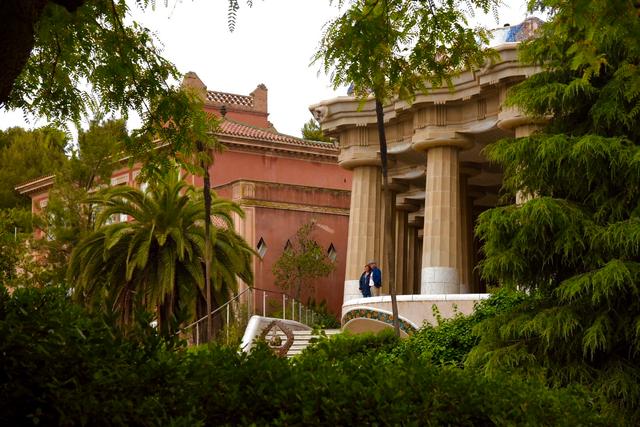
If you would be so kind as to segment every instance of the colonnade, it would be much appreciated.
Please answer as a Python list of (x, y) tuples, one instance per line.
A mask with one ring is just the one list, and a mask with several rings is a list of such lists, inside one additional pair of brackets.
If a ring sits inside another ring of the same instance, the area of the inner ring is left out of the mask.
[[(384, 275), (389, 266), (384, 256), (387, 243), (395, 246), (395, 278), (397, 293), (401, 295), (420, 294), (427, 295), (469, 293), (481, 292), (478, 275), (473, 272), (478, 259), (478, 243), (474, 239), (473, 228), (476, 214), (469, 181), (480, 172), (479, 167), (461, 161), (461, 152), (473, 148), (475, 143), (473, 137), (444, 127), (428, 127), (414, 131), (411, 143), (411, 150), (426, 153), (426, 163), (424, 169), (424, 196), (419, 208), (400, 199), (396, 200), (395, 195), (403, 191), (402, 185), (392, 179), (392, 209), (385, 208), (379, 164), (379, 157), (370, 151), (364, 157), (361, 149), (357, 153), (357, 161), (348, 162), (349, 150), (344, 150), (341, 164), (353, 170), (353, 175), (344, 301), (362, 297), (358, 287), (358, 280), (363, 270), (363, 264), (375, 259), (381, 267)], [(537, 125), (516, 112), (505, 110), (497, 126), (517, 137), (526, 136), (535, 130)], [(393, 242), (385, 242), (383, 229), (384, 215), (392, 215), (395, 220)], [(411, 221), (412, 213), (421, 209), (423, 221)], [(381, 294), (388, 294), (388, 289), (382, 287)]]

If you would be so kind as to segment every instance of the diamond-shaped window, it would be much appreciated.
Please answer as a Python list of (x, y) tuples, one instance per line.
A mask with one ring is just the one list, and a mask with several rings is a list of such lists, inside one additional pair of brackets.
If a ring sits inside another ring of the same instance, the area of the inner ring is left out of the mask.
[(328, 249), (327, 254), (328, 258), (333, 262), (335, 262), (337, 258), (337, 252), (333, 244), (331, 243)]
[(256, 248), (257, 248), (257, 252), (260, 257), (260, 258), (264, 258), (265, 255), (267, 251), (267, 247), (266, 243), (263, 238), (260, 238)]

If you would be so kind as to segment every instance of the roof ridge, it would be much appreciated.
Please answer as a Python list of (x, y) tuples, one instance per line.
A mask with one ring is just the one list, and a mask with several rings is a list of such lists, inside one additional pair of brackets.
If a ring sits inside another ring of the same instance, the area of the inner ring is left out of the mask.
[(206, 99), (209, 101), (222, 104), (226, 104), (235, 105), (254, 108), (254, 97), (251, 95), (244, 95), (227, 92), (207, 90), (206, 95)]
[[(225, 117), (220, 127), (219, 132), (224, 134), (248, 137), (252, 138), (265, 139), (278, 143), (293, 145), (299, 145), (314, 146), (320, 148), (335, 149), (333, 144), (321, 141), (308, 140), (279, 132), (272, 128), (265, 129), (231, 119)], [(223, 129), (225, 123), (227, 123), (228, 129)], [(239, 129), (245, 129), (245, 131), (239, 131)], [(237, 127), (234, 131), (233, 127)]]
[(212, 93), (217, 93), (221, 94), (237, 96), (247, 98), (252, 98), (252, 96), (250, 95), (245, 95), (228, 92), (223, 91), (211, 90), (207, 90), (207, 92)]
[(277, 131), (274, 132), (272, 129), (276, 129), (272, 127), (270, 128), (264, 128), (253, 125), (243, 122), (238, 121), (230, 118), (224, 117), (223, 121), (227, 121), (244, 126), (248, 127), (253, 129), (260, 130), (272, 133), (291, 137), (296, 138), (296, 137), (285, 134), (283, 134)]
[(279, 132), (273, 128), (263, 128), (252, 125), (242, 122), (236, 121), (236, 120), (225, 117), (223, 121), (227, 121), (250, 128), (267, 132), (271, 133), (275, 135), (285, 136), (286, 137), (291, 138), (302, 141), (314, 143), (325, 144), (329, 146), (334, 146), (330, 142), (313, 140), (302, 138), (287, 134)]

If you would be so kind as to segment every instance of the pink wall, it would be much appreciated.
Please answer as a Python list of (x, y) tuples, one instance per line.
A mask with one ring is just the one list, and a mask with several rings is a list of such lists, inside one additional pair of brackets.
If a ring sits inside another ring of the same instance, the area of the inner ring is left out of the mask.
[(336, 189), (351, 190), (351, 172), (341, 168), (335, 164), (285, 157), (278, 157), (266, 154), (255, 154), (228, 150), (222, 153), (215, 154), (214, 164), (210, 168), (213, 186), (223, 185), (241, 179), (257, 181), (273, 182)]
[[(301, 298), (304, 304), (309, 297), (313, 296), (317, 303), (326, 299), (329, 310), (339, 318), (343, 299), (343, 290), (347, 244), (348, 216), (296, 211), (256, 208), (256, 242), (263, 238), (267, 246), (267, 252), (264, 258), (256, 260), (255, 287), (281, 291), (274, 283), (273, 266), (282, 253), (288, 239), (293, 240), (296, 232), (302, 224), (315, 220), (317, 225), (313, 235), (314, 240), (326, 251), (332, 243), (337, 252), (336, 265), (334, 270), (328, 277), (313, 281), (314, 289), (304, 288)], [(261, 295), (257, 295), (256, 307), (262, 307)], [(280, 310), (282, 302), (273, 300), (274, 305)], [(278, 297), (269, 296), (269, 302)], [(289, 295), (294, 295), (293, 291), (289, 291)]]

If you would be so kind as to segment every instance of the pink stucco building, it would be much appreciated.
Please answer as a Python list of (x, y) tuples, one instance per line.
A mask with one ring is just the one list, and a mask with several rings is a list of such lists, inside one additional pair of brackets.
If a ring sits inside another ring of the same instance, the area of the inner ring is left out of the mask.
[[(245, 218), (236, 218), (235, 225), (237, 230), (261, 256), (254, 257), (255, 288), (281, 291), (274, 284), (272, 266), (282, 253), (288, 241), (302, 224), (314, 220), (317, 225), (314, 238), (336, 262), (336, 269), (327, 277), (316, 281), (313, 289), (302, 293), (303, 302), (311, 297), (318, 301), (325, 300), (331, 312), (339, 315), (343, 299), (351, 185), (351, 172), (338, 166), (338, 150), (333, 144), (306, 140), (279, 133), (268, 120), (268, 89), (260, 84), (248, 95), (233, 94), (209, 90), (194, 72), (186, 73), (183, 83), (201, 93), (207, 111), (220, 116), (225, 112), (217, 138), (227, 149), (222, 153), (216, 153), (214, 163), (210, 168), (211, 186), (219, 196), (230, 199), (240, 204), (245, 212)], [(26, 182), (15, 189), (32, 198), (32, 210), (35, 214), (46, 206), (49, 190), (53, 184), (54, 176), (48, 176)], [(111, 185), (139, 185), (136, 180), (139, 169), (138, 164), (132, 168), (124, 167), (115, 171), (111, 179)], [(267, 309), (281, 307), (281, 296), (273, 292), (267, 294)], [(262, 312), (263, 297), (262, 293), (254, 293), (254, 306), (257, 312)], [(201, 177), (189, 177), (195, 186), (203, 186)]]

